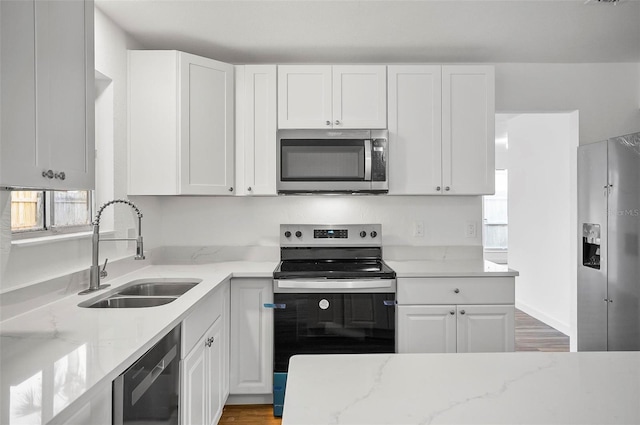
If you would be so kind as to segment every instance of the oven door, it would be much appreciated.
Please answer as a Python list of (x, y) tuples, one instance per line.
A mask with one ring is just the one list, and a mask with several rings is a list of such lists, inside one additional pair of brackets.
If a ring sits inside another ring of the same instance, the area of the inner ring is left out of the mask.
[(274, 372), (287, 372), (290, 357), (297, 354), (326, 354), (393, 353), (395, 349), (395, 293), (348, 293), (335, 292), (331, 293), (274, 293)]

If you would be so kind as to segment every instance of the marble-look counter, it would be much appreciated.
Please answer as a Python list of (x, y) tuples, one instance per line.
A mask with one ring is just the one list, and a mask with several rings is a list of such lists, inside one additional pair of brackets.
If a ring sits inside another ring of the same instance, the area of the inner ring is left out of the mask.
[(511, 277), (520, 275), (516, 270), (509, 269), (507, 265), (498, 264), (480, 259), (476, 260), (460, 260), (423, 260), (397, 261), (387, 260), (386, 263), (394, 270), (399, 278), (408, 277)]
[(528, 353), (345, 355), (321, 356), (294, 356), (290, 362), (282, 425), (342, 424), (346, 425), (415, 424), (640, 424), (640, 352), (547, 353), (527, 352)]
[[(89, 295), (73, 295), (36, 309), (24, 313), (0, 323), (0, 388), (1, 412), (0, 423), (7, 425), (16, 423), (43, 424), (54, 419), (59, 422), (69, 415), (120, 374), (165, 334), (184, 319), (201, 299), (230, 277), (271, 277), (277, 262), (261, 262), (240, 261), (195, 265), (148, 266), (110, 281), (111, 287)], [(138, 278), (202, 278), (202, 282), (173, 302), (162, 306), (136, 309), (95, 309), (78, 307), (79, 303), (101, 295), (113, 288)]]

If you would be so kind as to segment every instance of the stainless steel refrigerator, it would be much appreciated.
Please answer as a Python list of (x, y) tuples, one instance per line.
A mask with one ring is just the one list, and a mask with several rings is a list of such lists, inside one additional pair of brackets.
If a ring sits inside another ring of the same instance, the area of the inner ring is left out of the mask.
[(579, 248), (577, 295), (578, 351), (607, 351), (640, 350), (640, 132), (629, 135), (612, 138), (602, 142), (580, 146), (578, 150), (578, 217), (580, 241)]

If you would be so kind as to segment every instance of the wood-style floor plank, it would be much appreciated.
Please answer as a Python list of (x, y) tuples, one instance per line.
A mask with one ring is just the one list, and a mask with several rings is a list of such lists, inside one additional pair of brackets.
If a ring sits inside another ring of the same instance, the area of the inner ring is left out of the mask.
[[(516, 309), (515, 320), (515, 339), (516, 351), (535, 351), (548, 352), (569, 351), (569, 337), (553, 328), (521, 311)], [(226, 405), (219, 425), (281, 425), (281, 419), (273, 417), (272, 405)]]

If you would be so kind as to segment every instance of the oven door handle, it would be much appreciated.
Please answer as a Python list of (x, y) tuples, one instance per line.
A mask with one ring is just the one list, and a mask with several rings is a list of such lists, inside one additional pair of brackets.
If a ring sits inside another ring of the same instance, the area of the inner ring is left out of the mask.
[(372, 280), (361, 279), (355, 280), (333, 280), (329, 279), (316, 281), (312, 280), (290, 280), (277, 280), (276, 283), (278, 289), (368, 289), (391, 288), (393, 287), (393, 280), (388, 279)]

